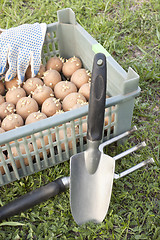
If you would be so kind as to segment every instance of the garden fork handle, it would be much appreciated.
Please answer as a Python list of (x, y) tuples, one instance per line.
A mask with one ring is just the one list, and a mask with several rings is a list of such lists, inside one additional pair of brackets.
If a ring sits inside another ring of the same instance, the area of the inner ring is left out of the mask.
[(0, 221), (9, 217), (19, 214), (24, 211), (33, 207), (38, 204), (47, 200), (52, 197), (56, 196), (58, 194), (64, 192), (68, 187), (69, 189), (69, 184), (70, 178), (68, 177), (62, 177), (64, 178), (59, 178), (56, 180), (46, 185), (41, 187), (22, 196), (5, 205), (0, 208)]

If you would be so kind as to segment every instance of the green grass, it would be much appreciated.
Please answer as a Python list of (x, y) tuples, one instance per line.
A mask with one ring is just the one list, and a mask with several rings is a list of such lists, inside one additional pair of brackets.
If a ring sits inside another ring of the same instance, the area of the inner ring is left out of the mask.
[[(56, 11), (67, 7), (71, 7), (75, 13), (77, 21), (100, 43), (106, 48), (106, 49), (125, 70), (130, 66), (140, 75), (140, 81), (139, 85), (142, 90), (140, 96), (136, 98), (133, 116), (132, 125), (138, 126), (138, 131), (132, 135), (123, 146), (113, 146), (109, 150), (114, 155), (141, 141), (146, 141), (147, 147), (118, 162), (116, 166), (117, 171), (125, 169), (150, 157), (154, 158), (156, 164), (147, 166), (119, 180), (114, 181), (111, 201), (108, 213), (105, 219), (102, 223), (97, 225), (90, 223), (81, 226), (77, 226), (72, 217), (70, 209), (69, 198), (69, 191), (34, 207), (34, 208), (0, 223), (0, 239), (8, 240), (31, 239), (83, 239), (87, 240), (96, 239), (141, 239), (160, 240), (160, 169), (159, 153), (160, 119), (160, 14), (160, 4), (159, 0), (127, 0), (89, 1), (83, 0), (79, 1), (75, 0), (59, 1), (40, 0), (30, 1), (13, 1), (1, 0), (0, 11), (0, 28), (8, 28), (25, 23), (43, 22), (50, 23), (57, 21), (57, 16)], [(69, 175), (69, 161), (54, 167), (12, 183), (6, 186), (0, 188), (0, 205), (3, 205), (23, 194), (46, 184), (61, 176)]]

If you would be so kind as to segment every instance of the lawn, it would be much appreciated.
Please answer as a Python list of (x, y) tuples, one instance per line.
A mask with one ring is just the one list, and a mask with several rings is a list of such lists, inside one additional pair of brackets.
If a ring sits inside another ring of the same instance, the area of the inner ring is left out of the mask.
[[(99, 42), (115, 59), (126, 71), (131, 67), (140, 75), (140, 80), (139, 85), (141, 89), (141, 95), (136, 98), (132, 121), (132, 125), (136, 125), (138, 129), (128, 140), (123, 146), (113, 147), (107, 150), (114, 155), (142, 141), (146, 141), (147, 147), (131, 155), (118, 162), (115, 170), (125, 169), (151, 157), (156, 161), (153, 165), (149, 165), (121, 179), (114, 181), (112, 195), (109, 210), (105, 219), (101, 224), (96, 224), (90, 223), (79, 226), (74, 222), (70, 209), (69, 196), (69, 191), (36, 206), (32, 209), (28, 210), (20, 215), (15, 216), (3, 221), (0, 225), (0, 239), (5, 240), (44, 239), (48, 240), (57, 239), (82, 239), (89, 240), (94, 239), (98, 240), (103, 239), (134, 239), (160, 240), (160, 154), (159, 156), (160, 138), (160, 0), (112, 0), (108, 1), (96, 0), (67, 1), (33, 0), (23, 1), (12, 0), (14, 1), (1, 0), (0, 9), (0, 28), (8, 28), (26, 23), (45, 22), (48, 24), (57, 21), (57, 10), (69, 7), (75, 12), (77, 22)], [(0, 207), (21, 195), (46, 184), (61, 176), (69, 175), (69, 161), (53, 167), (0, 188)]]

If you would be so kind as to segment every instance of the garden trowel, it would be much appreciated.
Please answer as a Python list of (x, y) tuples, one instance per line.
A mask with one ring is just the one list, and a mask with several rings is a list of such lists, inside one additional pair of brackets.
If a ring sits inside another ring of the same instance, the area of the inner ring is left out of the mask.
[(95, 55), (93, 65), (91, 82), (91, 86), (89, 104), (88, 120), (87, 125), (87, 150), (83, 152), (73, 155), (70, 160), (70, 197), (71, 211), (75, 221), (79, 225), (91, 221), (97, 223), (102, 222), (105, 217), (108, 210), (109, 205), (112, 191), (112, 187), (114, 175), (115, 164), (115, 160), (111, 157), (107, 155), (100, 152), (98, 148), (101, 142), (102, 138), (104, 119), (105, 106), (106, 94), (106, 59), (105, 54), (99, 53)]

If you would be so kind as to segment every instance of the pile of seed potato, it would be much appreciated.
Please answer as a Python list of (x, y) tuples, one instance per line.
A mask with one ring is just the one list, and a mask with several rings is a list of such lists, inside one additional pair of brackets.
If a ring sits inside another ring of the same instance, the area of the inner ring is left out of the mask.
[[(25, 81), (20, 85), (18, 85), (18, 78), (16, 77), (12, 80), (8, 82), (0, 81), (0, 133), (14, 129), (52, 116), (58, 114), (78, 108), (86, 104), (88, 104), (90, 92), (91, 74), (89, 71), (83, 68), (81, 60), (75, 56), (65, 60), (65, 62), (62, 58), (54, 56), (49, 59), (45, 67), (42, 63), (36, 77), (32, 78), (31, 75), (31, 66), (28, 67), (25, 77)], [(42, 144), (37, 132), (36, 142), (38, 149), (42, 148)], [(14, 145), (11, 149), (13, 157), (18, 156), (17, 148)], [(20, 150), (22, 154), (26, 154), (25, 148), (24, 144), (20, 144)], [(60, 140), (65, 138), (63, 130), (59, 130), (59, 138)], [(71, 128), (67, 125), (67, 137), (71, 137)], [(43, 138), (45, 145), (49, 144), (47, 133)], [(31, 152), (34, 150), (32, 142), (28, 142), (28, 147)], [(86, 122), (82, 124), (83, 132), (87, 132), (87, 124)], [(20, 161), (16, 160), (17, 169), (21, 167)], [(71, 150), (72, 146), (72, 141), (68, 141), (68, 146)], [(24, 158), (25, 165), (29, 165), (28, 159)], [(55, 134), (52, 134), (52, 141), (56, 141)], [(62, 150), (65, 150), (65, 145), (63, 142), (61, 145)], [(43, 160), (43, 153), (40, 151), (39, 155)], [(5, 159), (10, 157), (8, 153), (4, 155)], [(1, 173), (4, 174), (4, 170), (1, 166), (0, 169)], [(75, 126), (75, 132), (78, 133), (78, 126)], [(109, 123), (107, 117), (105, 120), (105, 124)], [(46, 152), (49, 153), (49, 148)], [(21, 141), (22, 139), (17, 140)]]
[(29, 66), (26, 72), (26, 78), (22, 85), (18, 85), (17, 80), (17, 76), (9, 82), (4, 82), (0, 81), (0, 117), (1, 125), (0, 132), (7, 131), (21, 126), (27, 124), (47, 118), (59, 113), (80, 107), (81, 106), (88, 103), (90, 90), (90, 85), (91, 73), (82, 67), (82, 61), (77, 57), (72, 57), (68, 59), (64, 62), (63, 58), (55, 57), (51, 57), (45, 66), (41, 64), (39, 72), (36, 77), (32, 78), (31, 75), (31, 67)]

